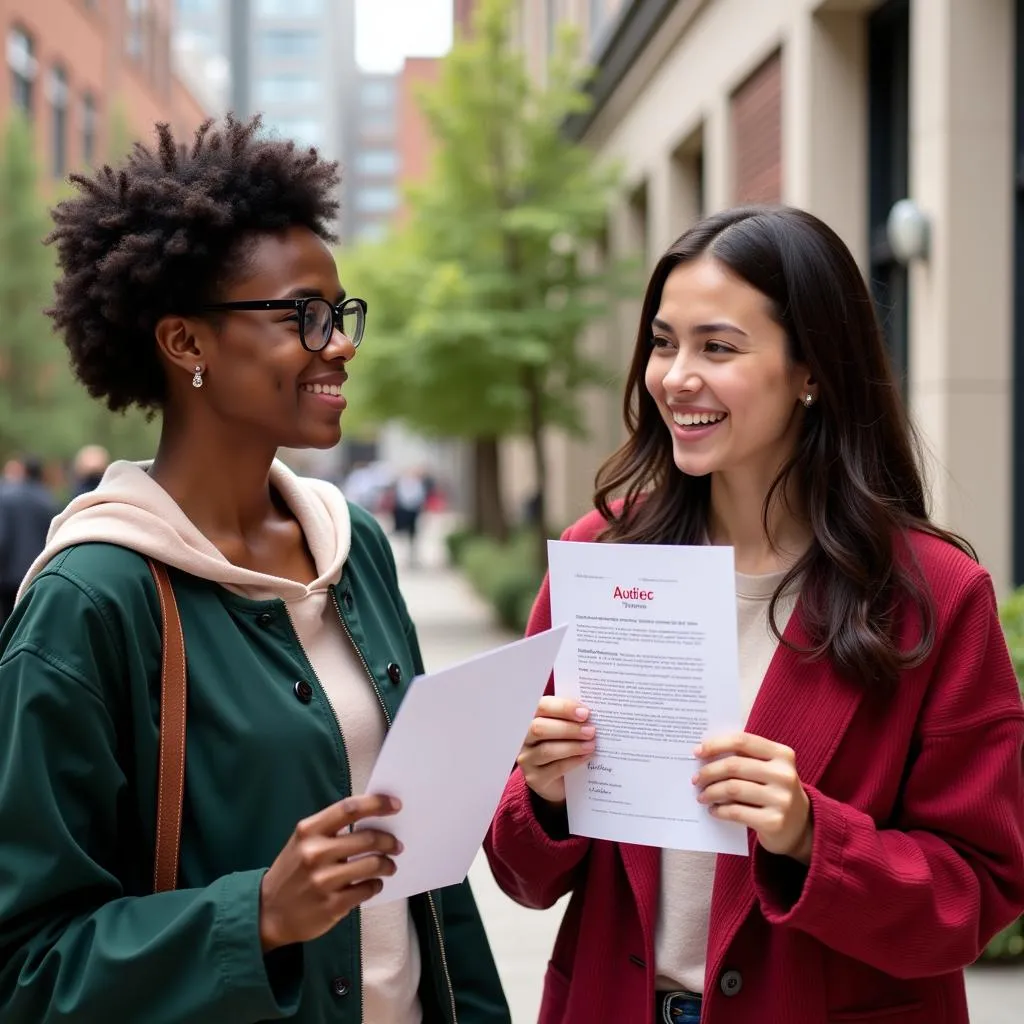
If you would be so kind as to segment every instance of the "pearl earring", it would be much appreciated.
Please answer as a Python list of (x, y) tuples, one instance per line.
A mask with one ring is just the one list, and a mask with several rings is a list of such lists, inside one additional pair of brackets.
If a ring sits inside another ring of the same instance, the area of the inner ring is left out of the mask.
[(203, 371), (201, 366), (196, 366), (192, 381), (192, 386), (195, 388), (201, 388), (203, 385), (203, 379), (202, 375)]
[(807, 393), (804, 398), (804, 402), (805, 406), (809, 408), (814, 402), (814, 397), (812, 393)]

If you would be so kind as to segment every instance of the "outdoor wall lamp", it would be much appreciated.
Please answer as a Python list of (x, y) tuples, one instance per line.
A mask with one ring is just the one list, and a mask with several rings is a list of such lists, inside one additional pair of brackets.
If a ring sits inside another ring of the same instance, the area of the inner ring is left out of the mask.
[(896, 202), (892, 207), (888, 216), (886, 228), (887, 238), (894, 257), (902, 264), (907, 264), (916, 258), (926, 259), (929, 253), (930, 231), (930, 220), (913, 199), (905, 198)]

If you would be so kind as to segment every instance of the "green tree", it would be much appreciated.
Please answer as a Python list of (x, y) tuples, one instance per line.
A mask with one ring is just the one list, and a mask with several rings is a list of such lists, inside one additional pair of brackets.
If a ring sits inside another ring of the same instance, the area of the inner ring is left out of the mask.
[(56, 270), (53, 252), (42, 243), (52, 226), (40, 187), (40, 179), (30, 126), (16, 113), (6, 124), (0, 144), (0, 458), (29, 451), (48, 458), (67, 459), (84, 443), (103, 443), (115, 457), (140, 457), (152, 451), (155, 432), (140, 413), (114, 414), (90, 398), (71, 373), (67, 351), (44, 311), (51, 301)]
[(579, 338), (585, 325), (605, 312), (611, 281), (622, 280), (621, 269), (591, 268), (586, 256), (603, 235), (615, 173), (597, 166), (588, 150), (563, 136), (565, 117), (586, 107), (575, 38), (563, 33), (551, 58), (545, 87), (534, 84), (512, 37), (510, 0), (482, 0), (471, 37), (459, 41), (444, 61), (439, 83), (423, 92), (421, 101), (437, 147), (432, 174), (425, 185), (410, 192), (408, 224), (387, 241), (350, 254), (342, 268), (345, 280), (366, 293), (371, 306), (368, 342), (353, 380), (355, 407), (370, 408), (378, 418), (399, 418), (425, 432), (473, 439), (476, 483), (474, 525), (490, 535), (504, 537), (508, 523), (499, 495), (499, 440), (516, 433), (529, 437), (540, 498), (538, 540), (543, 543), (547, 468), (542, 441), (548, 427), (580, 430), (582, 390), (607, 376), (584, 351)]
[(21, 115), (15, 112), (5, 126), (0, 153), (0, 449), (5, 457), (16, 451), (30, 449), (45, 455), (56, 455), (62, 431), (59, 415), (55, 417), (52, 398), (58, 385), (62, 352), (43, 310), (51, 298), (54, 267), (51, 253), (41, 244), (50, 224), (38, 188), (38, 172), (30, 128)]

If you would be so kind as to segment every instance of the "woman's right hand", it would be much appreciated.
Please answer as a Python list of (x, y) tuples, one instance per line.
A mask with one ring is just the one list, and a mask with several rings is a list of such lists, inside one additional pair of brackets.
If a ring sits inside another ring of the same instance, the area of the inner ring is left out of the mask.
[(401, 852), (401, 844), (389, 833), (370, 829), (349, 832), (348, 827), (362, 819), (394, 814), (401, 807), (397, 800), (384, 796), (358, 796), (342, 800), (299, 822), (284, 848), (264, 876), (261, 883), (259, 921), (260, 939), (264, 953), (285, 945), (310, 941), (324, 934), (350, 913), (352, 909), (381, 890), (383, 878), (394, 874), (396, 867), (392, 857)]
[(537, 796), (553, 805), (560, 805), (565, 803), (564, 775), (571, 770), (584, 764), (591, 758), (595, 749), (595, 727), (587, 723), (590, 710), (574, 700), (546, 695), (541, 700), (525, 741), (517, 760), (528, 786)]

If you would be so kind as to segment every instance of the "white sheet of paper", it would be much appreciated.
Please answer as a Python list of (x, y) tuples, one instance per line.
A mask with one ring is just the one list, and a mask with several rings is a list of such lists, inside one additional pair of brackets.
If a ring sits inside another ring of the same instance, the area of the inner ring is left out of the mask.
[(706, 736), (742, 729), (734, 561), (732, 548), (564, 542), (550, 541), (549, 545), (552, 621), (568, 623), (572, 630), (555, 663), (555, 693), (578, 699), (591, 709), (591, 719), (597, 730), (596, 753), (589, 763), (565, 776), (570, 832), (581, 836), (675, 849), (747, 855), (747, 830), (739, 824), (716, 820), (700, 802), (690, 780), (699, 763), (691, 752)]
[(382, 891), (362, 905), (373, 906), (463, 881), (480, 847), (546, 685), (568, 627), (560, 627), (508, 644), (446, 669), (414, 680), (386, 737), (367, 786), (367, 793), (392, 795), (402, 801), (402, 808), (396, 815), (361, 821), (357, 828), (376, 827), (394, 834), (406, 847), (396, 859), (397, 873), (384, 881)]

